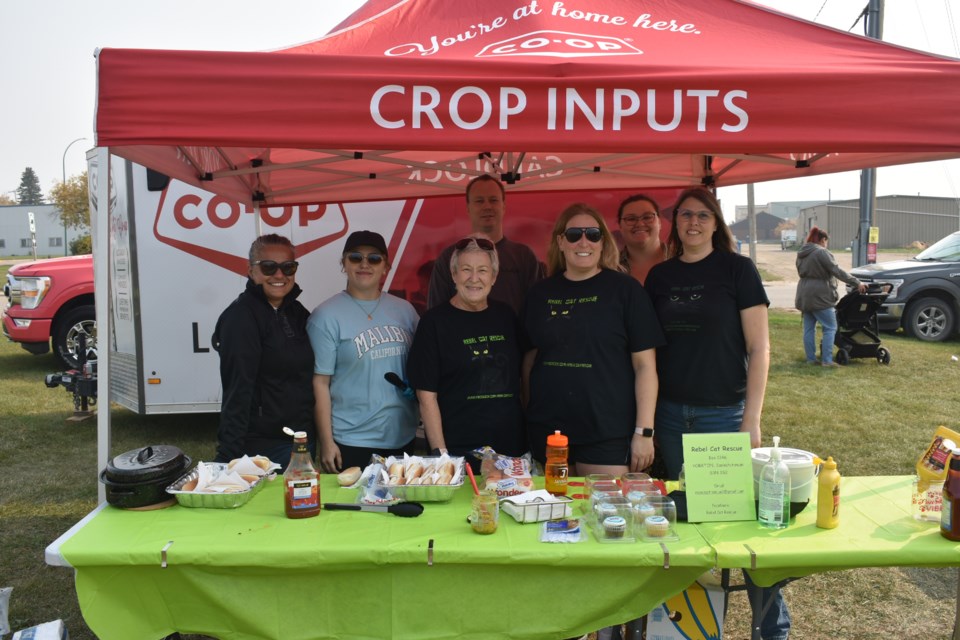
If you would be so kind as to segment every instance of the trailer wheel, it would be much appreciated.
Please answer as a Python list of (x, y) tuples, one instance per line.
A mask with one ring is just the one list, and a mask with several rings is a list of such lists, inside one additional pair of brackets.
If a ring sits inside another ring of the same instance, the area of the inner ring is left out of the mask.
[(946, 340), (953, 334), (955, 327), (955, 313), (952, 305), (937, 297), (926, 297), (910, 304), (903, 322), (906, 333), (923, 341), (938, 342)]
[(95, 319), (95, 308), (92, 304), (73, 308), (57, 321), (52, 335), (54, 352), (67, 368), (74, 369), (80, 365), (77, 355), (79, 335), (86, 335), (86, 356), (88, 362), (97, 361), (97, 335)]
[(850, 359), (849, 354), (847, 350), (842, 348), (837, 351), (835, 358), (835, 362), (840, 365), (844, 366), (848, 364)]
[(889, 365), (891, 360), (891, 354), (886, 348), (880, 347), (877, 351), (876, 355), (877, 361), (881, 364), (885, 365)]

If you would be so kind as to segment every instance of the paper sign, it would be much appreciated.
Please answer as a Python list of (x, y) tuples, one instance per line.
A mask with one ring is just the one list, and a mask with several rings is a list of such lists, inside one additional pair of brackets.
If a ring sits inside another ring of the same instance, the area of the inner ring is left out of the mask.
[(693, 522), (756, 520), (750, 440), (749, 434), (744, 432), (711, 434), (683, 434), (683, 445), (688, 521)]

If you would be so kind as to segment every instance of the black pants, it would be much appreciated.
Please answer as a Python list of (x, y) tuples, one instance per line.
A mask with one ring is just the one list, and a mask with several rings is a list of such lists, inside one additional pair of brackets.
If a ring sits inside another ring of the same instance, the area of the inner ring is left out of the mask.
[(370, 464), (372, 455), (376, 454), (385, 458), (391, 456), (402, 457), (404, 453), (414, 454), (414, 440), (412, 440), (402, 447), (397, 449), (389, 449), (357, 447), (336, 443), (340, 451), (342, 463), (341, 470), (355, 466), (363, 468)]

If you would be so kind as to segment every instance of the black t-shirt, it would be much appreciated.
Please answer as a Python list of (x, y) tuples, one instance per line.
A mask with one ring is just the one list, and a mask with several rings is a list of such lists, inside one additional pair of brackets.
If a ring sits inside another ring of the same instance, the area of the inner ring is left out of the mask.
[(407, 361), (408, 382), (414, 389), (437, 392), (445, 444), (452, 455), (463, 455), (481, 446), (490, 446), (499, 453), (518, 457), (527, 451), (520, 398), (520, 361), (521, 353), (516, 316), (507, 304), (489, 299), (489, 306), (483, 311), (471, 312), (458, 309), (448, 302), (428, 310), (420, 320)]
[(531, 347), (538, 350), (530, 377), (530, 396), (527, 415), (531, 440), (558, 429), (569, 437), (571, 444), (586, 444), (629, 436), (636, 426), (635, 376), (631, 354), (660, 346), (664, 340), (652, 306), (642, 285), (626, 274), (604, 269), (598, 274), (584, 281), (570, 281), (560, 273), (537, 283), (531, 290), (524, 309), (523, 326)]
[(646, 288), (652, 300), (667, 340), (667, 346), (657, 350), (657, 367), (659, 379), (659, 397), (685, 404), (704, 406), (733, 405), (744, 400), (746, 392), (746, 347), (740, 315), (741, 310), (769, 302), (757, 269), (749, 258), (728, 252), (714, 251), (696, 263), (685, 263), (676, 257), (652, 267), (646, 282)]

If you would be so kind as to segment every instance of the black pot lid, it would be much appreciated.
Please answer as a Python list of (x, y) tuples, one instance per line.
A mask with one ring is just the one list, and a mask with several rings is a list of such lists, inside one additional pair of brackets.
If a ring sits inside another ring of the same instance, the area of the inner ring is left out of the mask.
[(178, 447), (167, 445), (150, 445), (145, 447), (128, 451), (115, 457), (107, 463), (106, 472), (107, 479), (116, 482), (141, 482), (156, 478), (179, 474), (188, 463), (188, 459)]

